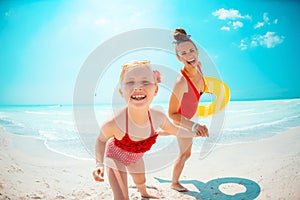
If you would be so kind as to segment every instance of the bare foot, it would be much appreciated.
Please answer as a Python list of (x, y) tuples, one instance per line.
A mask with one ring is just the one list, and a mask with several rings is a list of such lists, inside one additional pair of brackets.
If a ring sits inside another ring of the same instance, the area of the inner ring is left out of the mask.
[(187, 192), (188, 190), (188, 189), (184, 187), (179, 183), (172, 183), (171, 186), (171, 188), (179, 192)]
[(147, 198), (160, 199), (160, 197), (156, 195), (146, 193), (146, 194), (141, 195), (143, 199), (144, 198)]
[[(158, 190), (158, 188), (154, 186), (151, 186), (147, 185), (146, 188), (151, 189)], [(135, 185), (131, 185), (127, 187), (131, 188), (137, 188), (137, 186)]]
[(147, 188), (145, 184), (136, 184), (136, 186), (142, 197), (143, 198), (147, 198), (160, 199), (160, 197), (156, 195), (150, 194), (147, 192), (146, 188)]

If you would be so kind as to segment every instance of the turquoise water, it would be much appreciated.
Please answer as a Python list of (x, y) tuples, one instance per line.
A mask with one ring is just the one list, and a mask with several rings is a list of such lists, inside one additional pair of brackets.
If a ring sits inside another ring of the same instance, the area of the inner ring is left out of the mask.
[[(87, 152), (82, 139), (83, 135), (78, 133), (74, 120), (73, 111), (72, 106), (50, 105), (46, 106), (4, 106), (0, 107), (0, 126), (9, 133), (37, 138), (43, 141), (46, 147), (51, 150), (65, 155), (82, 159), (91, 159), (93, 155)], [(290, 99), (288, 100), (247, 101), (234, 101), (229, 103), (225, 113), (225, 118), (220, 135), (217, 141), (217, 145), (227, 145), (235, 143), (240, 143), (267, 138), (287, 130), (294, 127), (300, 126), (300, 99)], [(105, 120), (113, 114), (111, 106), (107, 105), (97, 105), (94, 108), (99, 126)], [(157, 144), (154, 145), (151, 151), (155, 151), (165, 146), (175, 139), (174, 137), (159, 137)], [(194, 119), (210, 128), (212, 124), (211, 118)], [(198, 150), (204, 140), (203, 138), (196, 138), (194, 144), (194, 151)], [(167, 112), (167, 105), (161, 103), (160, 107)], [(92, 137), (96, 138), (98, 133), (95, 133)]]

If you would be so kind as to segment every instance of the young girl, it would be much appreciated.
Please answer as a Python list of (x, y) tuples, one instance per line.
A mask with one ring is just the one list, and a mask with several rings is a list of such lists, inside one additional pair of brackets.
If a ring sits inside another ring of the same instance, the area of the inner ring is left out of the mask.
[[(201, 69), (201, 64), (198, 59), (198, 50), (194, 42), (190, 39), (190, 35), (187, 35), (186, 31), (181, 28), (177, 28), (174, 33), (176, 55), (178, 60), (183, 63), (183, 67), (180, 72), (180, 74), (174, 85), (173, 91), (170, 97), (169, 106), (169, 117), (177, 124), (190, 130), (194, 131), (204, 137), (208, 137), (208, 132), (207, 128), (191, 120), (197, 110), (199, 100), (206, 87)], [(177, 137), (180, 150), (180, 154), (174, 166), (171, 188), (181, 192), (186, 191), (188, 190), (179, 183), (179, 178), (184, 167), (186, 160), (191, 156), (192, 138), (181, 138)]]
[[(198, 135), (176, 126), (171, 123), (163, 112), (149, 108), (150, 104), (158, 91), (158, 78), (151, 68), (150, 63), (143, 61), (135, 61), (128, 64), (123, 65), (120, 77), (120, 87), (119, 92), (126, 102), (127, 106), (111, 119), (104, 123), (101, 129), (95, 145), (96, 167), (93, 172), (94, 179), (97, 181), (103, 181), (104, 171), (104, 158), (105, 148), (107, 145), (106, 156), (106, 166), (109, 182), (113, 191), (114, 199), (120, 199), (124, 200), (129, 199), (128, 192), (127, 171), (130, 173), (135, 184), (142, 197), (149, 198), (159, 198), (158, 196), (148, 193), (145, 184), (146, 180), (145, 175), (145, 168), (143, 158), (144, 153), (149, 150), (156, 141), (157, 136), (160, 134), (165, 135), (169, 133), (181, 137), (193, 137)], [(155, 131), (159, 128), (163, 131), (159, 133)], [(113, 139), (108, 141), (111, 137)]]

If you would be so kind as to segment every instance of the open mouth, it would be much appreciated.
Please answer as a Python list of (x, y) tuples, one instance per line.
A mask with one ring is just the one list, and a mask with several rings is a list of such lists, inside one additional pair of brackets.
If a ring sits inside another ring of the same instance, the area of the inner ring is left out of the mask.
[(144, 95), (138, 94), (140, 95), (132, 95), (131, 98), (132, 99), (136, 101), (140, 101), (145, 99), (145, 98), (148, 96)]
[(196, 60), (194, 59), (192, 60), (187, 60), (188, 65), (189, 64), (193, 64), (192, 65), (196, 63)]

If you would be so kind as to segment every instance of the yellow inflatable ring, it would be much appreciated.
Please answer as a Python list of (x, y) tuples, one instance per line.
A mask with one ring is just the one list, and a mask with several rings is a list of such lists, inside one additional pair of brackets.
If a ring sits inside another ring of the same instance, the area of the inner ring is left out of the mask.
[(199, 105), (197, 111), (197, 116), (204, 117), (208, 117), (221, 111), (225, 108), (228, 103), (230, 99), (230, 92), (229, 88), (224, 82), (219, 79), (213, 77), (209, 77), (205, 76), (204, 79), (206, 87), (205, 91), (203, 92), (207, 93), (211, 93), (215, 95), (215, 100), (211, 103), (207, 105)]

